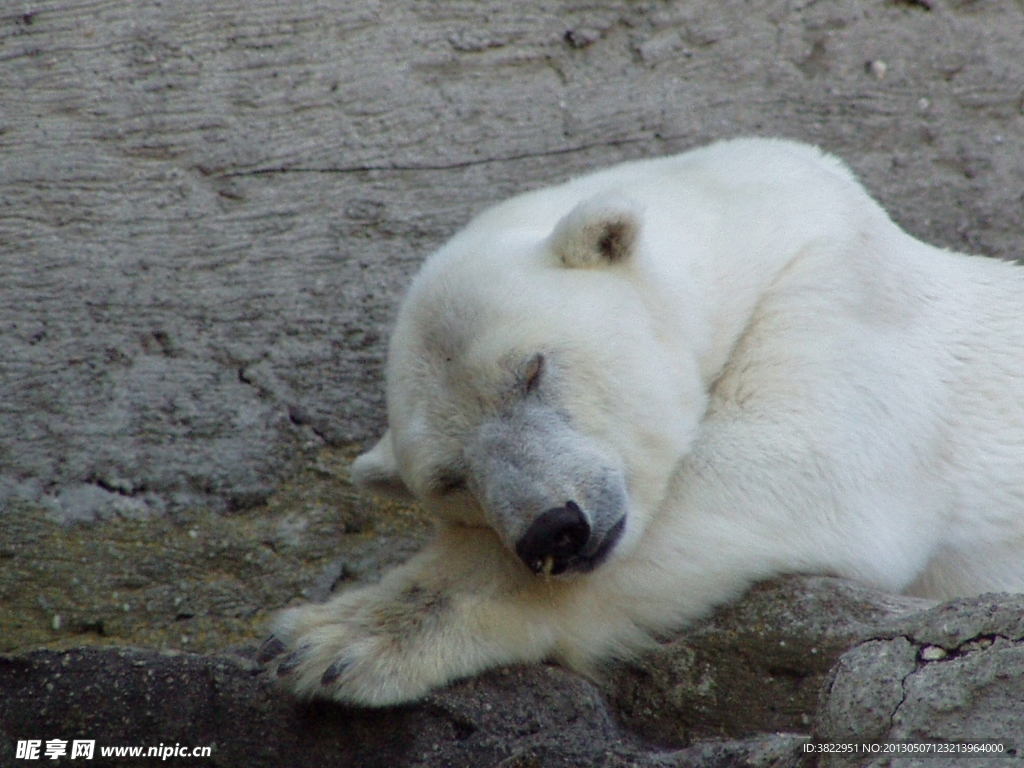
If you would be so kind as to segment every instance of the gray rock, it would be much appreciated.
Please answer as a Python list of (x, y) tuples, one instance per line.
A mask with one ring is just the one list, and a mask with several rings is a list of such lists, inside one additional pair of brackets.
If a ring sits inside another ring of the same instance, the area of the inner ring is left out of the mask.
[(630, 729), (659, 744), (680, 747), (707, 738), (743, 738), (759, 732), (808, 732), (823, 682), (840, 656), (854, 644), (879, 632), (895, 618), (916, 613), (934, 604), (930, 601), (885, 594), (848, 581), (824, 577), (788, 577), (758, 584), (742, 599), (717, 611), (710, 617), (631, 662), (622, 663), (609, 672), (601, 686)]
[(355, 710), (324, 703), (300, 704), (274, 691), (251, 661), (235, 656), (200, 656), (125, 649), (80, 649), (66, 652), (40, 651), (0, 661), (0, 764), (12, 766), (18, 739), (95, 739), (95, 765), (121, 764), (101, 757), (100, 748), (121, 745), (211, 747), (211, 758), (174, 758), (174, 765), (248, 768), (329, 765), (392, 768), (415, 766), (423, 768), (568, 768), (584, 765), (599, 768), (724, 768), (729, 765), (756, 768), (793, 768), (803, 737), (765, 736), (750, 740), (709, 744), (675, 753), (649, 749), (621, 732), (595, 686), (557, 667), (509, 668), (458, 684), (416, 705), (382, 710)]
[(171, 512), (200, 503), (227, 510), (257, 503), (295, 469), (298, 455), (325, 443), (365, 442), (383, 427), (381, 369), (390, 319), (409, 277), (422, 258), (481, 208), (508, 195), (625, 159), (662, 154), (736, 134), (782, 135), (816, 142), (846, 158), (904, 227), (921, 238), (958, 248), (1017, 259), (1024, 222), (1019, 196), (1024, 163), (1019, 84), (1024, 80), (1024, 9), (1012, 0), (791, 3), (596, 0), (577, 7), (547, 0), (460, 3), (358, 2), (303, 5), (277, 0), (112, 4), (99, 13), (91, 1), (69, 0), (58, 5), (30, 4), (0, 12), (2, 162), (0, 166), (0, 510), (23, 500), (13, 489), (33, 480), (55, 505), (53, 512), (68, 519), (103, 517), (111, 508), (89, 485), (130, 497), (153, 493)]
[(890, 640), (873, 640), (863, 643), (842, 656), (834, 670), (815, 731), (816, 737), (825, 742), (848, 744), (860, 742), (881, 742), (887, 739), (892, 728), (893, 714), (904, 701), (906, 694), (903, 683), (915, 669), (918, 650), (903, 637)]
[(96, 485), (84, 484), (75, 484), (61, 489), (56, 496), (41, 495), (36, 501), (48, 512), (49, 519), (64, 524), (119, 518), (133, 520), (145, 520), (164, 511), (165, 505), (162, 499), (153, 493), (142, 496), (125, 495), (109, 491)]
[[(632, 687), (630, 698), (608, 681), (635, 679), (636, 664), (614, 671), (595, 684), (554, 665), (502, 669), (455, 684), (414, 705), (380, 710), (356, 710), (325, 703), (302, 704), (276, 691), (250, 659), (252, 649), (211, 656), (118, 648), (33, 652), (0, 658), (0, 763), (9, 764), (16, 740), (38, 738), (95, 739), (98, 746), (176, 744), (213, 747), (213, 765), (229, 767), (331, 764), (394, 768), (440, 766), (594, 766), (648, 768), (775, 768), (906, 765), (935, 767), (992, 765), (987, 759), (891, 759), (861, 753), (845, 760), (808, 752), (808, 731), (816, 743), (849, 744), (1002, 741), (1024, 760), (1017, 743), (1024, 730), (1024, 596), (995, 596), (954, 602), (917, 612), (919, 605), (833, 579), (796, 577), (758, 585), (751, 593), (650, 655), (642, 667), (675, 683)], [(681, 674), (695, 656), (716, 660), (703, 671), (713, 678), (717, 705), (698, 712)], [(811, 696), (786, 694), (795, 674), (816, 682), (830, 655), (841, 656), (825, 677), (819, 706)], [(764, 722), (782, 712), (792, 727), (767, 729)], [(671, 731), (666, 724), (677, 717), (687, 721)], [(760, 698), (761, 706), (742, 704), (744, 698)], [(828, 649), (809, 659), (809, 647)], [(786, 647), (765, 641), (786, 637)], [(941, 647), (945, 655), (922, 651)]]
[[(813, 731), (816, 741), (838, 743), (900, 742), (911, 743), (940, 742), (1002, 743), (1005, 755), (1024, 760), (1024, 595), (988, 595), (977, 598), (955, 600), (904, 620), (844, 654), (826, 682), (822, 706)], [(834, 756), (820, 762), (822, 766), (886, 766), (888, 758), (861, 755), (849, 760)], [(934, 766), (992, 765), (990, 758), (950, 757), (929, 757), (920, 764)]]

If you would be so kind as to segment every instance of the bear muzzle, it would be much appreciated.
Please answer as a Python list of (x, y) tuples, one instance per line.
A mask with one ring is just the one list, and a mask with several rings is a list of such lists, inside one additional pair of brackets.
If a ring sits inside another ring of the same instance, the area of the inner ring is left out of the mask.
[(621, 518), (601, 540), (595, 542), (588, 519), (577, 504), (570, 500), (564, 506), (551, 509), (538, 516), (517, 543), (515, 548), (517, 555), (534, 574), (557, 575), (570, 571), (585, 572), (593, 570), (605, 559), (620, 537), (625, 527), (625, 517)]

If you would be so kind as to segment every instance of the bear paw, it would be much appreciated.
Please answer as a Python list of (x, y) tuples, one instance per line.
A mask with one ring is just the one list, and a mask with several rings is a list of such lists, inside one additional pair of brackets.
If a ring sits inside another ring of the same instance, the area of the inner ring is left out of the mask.
[(342, 702), (366, 706), (387, 706), (420, 698), (432, 688), (445, 683), (453, 676), (443, 662), (444, 653), (432, 631), (438, 622), (437, 605), (425, 604), (413, 588), (396, 600), (376, 600), (369, 594), (344, 595), (328, 604), (303, 606), (285, 610), (276, 617), (272, 634), (261, 647), (258, 657), (272, 679), (302, 698), (327, 698)]

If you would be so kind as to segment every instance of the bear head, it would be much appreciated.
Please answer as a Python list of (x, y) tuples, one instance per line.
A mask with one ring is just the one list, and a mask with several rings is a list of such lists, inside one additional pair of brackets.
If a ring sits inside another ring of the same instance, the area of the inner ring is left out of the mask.
[(538, 193), (485, 214), (426, 261), (402, 305), (390, 345), (386, 373), (389, 428), (377, 445), (353, 463), (353, 477), (358, 486), (376, 492), (417, 498), (433, 515), (455, 524), (490, 527), (533, 573), (570, 576), (591, 571), (608, 559), (628, 553), (659, 508), (672, 471), (693, 440), (707, 401), (695, 355), (663, 319), (675, 310), (659, 304), (648, 252), (652, 247), (640, 205), (603, 194), (584, 201), (553, 222), (551, 215), (566, 203)]

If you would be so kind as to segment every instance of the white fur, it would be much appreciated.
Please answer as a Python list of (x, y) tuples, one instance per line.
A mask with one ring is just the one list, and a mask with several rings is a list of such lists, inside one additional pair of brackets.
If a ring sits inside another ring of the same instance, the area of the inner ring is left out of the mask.
[[(352, 474), (366, 487), (411, 493), (444, 522), (436, 543), (377, 585), (346, 592), (327, 605), (296, 608), (281, 615), (274, 632), (302, 660), (285, 680), (296, 692), (373, 705), (406, 701), (452, 679), (503, 663), (557, 657), (578, 669), (641, 644), (647, 632), (680, 626), (743, 591), (754, 580), (783, 572), (819, 572), (857, 579), (882, 588), (938, 598), (995, 590), (1024, 591), (1024, 271), (1002, 262), (947, 252), (917, 241), (896, 227), (840, 162), (810, 147), (782, 141), (738, 140), (666, 158), (626, 164), (508, 201), (484, 213), (428, 260), (405, 301), (391, 343), (388, 371), (389, 430), (376, 448), (358, 460)], [(516, 399), (516, 371), (538, 351), (554, 361), (545, 383), (590, 453), (625, 475), (629, 498), (626, 532), (608, 560), (590, 573), (564, 578), (535, 577), (510, 552), (518, 524), (485, 509), (472, 485), (443, 495), (436, 490), (437, 466), (465, 466), (465, 450), (479, 426)], [(626, 222), (628, 257), (603, 263), (592, 246), (605, 218)], [(342, 673), (322, 686), (321, 675), (339, 657), (349, 662)]]

